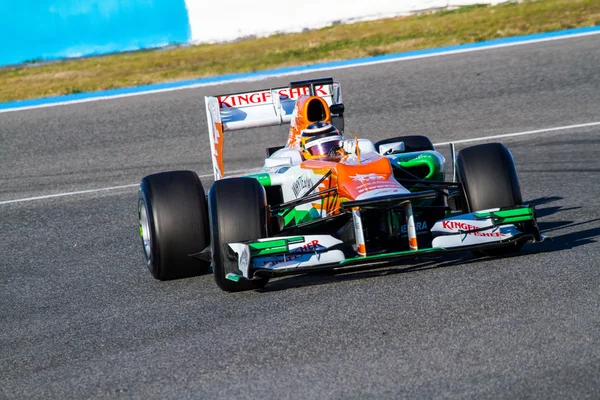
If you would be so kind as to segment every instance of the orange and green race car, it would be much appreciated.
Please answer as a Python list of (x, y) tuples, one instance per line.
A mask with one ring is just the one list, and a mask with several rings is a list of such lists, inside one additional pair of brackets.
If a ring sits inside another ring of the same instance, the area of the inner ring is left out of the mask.
[[(447, 171), (446, 160), (425, 136), (408, 136), (392, 138), (373, 143), (365, 138), (344, 138), (344, 109), (340, 84), (328, 78), (290, 83), (285, 87), (206, 97), (205, 102), (215, 181), (206, 195), (197, 174), (191, 171), (170, 171), (147, 176), (141, 182), (138, 203), (140, 230), (147, 267), (155, 278), (163, 280), (209, 273), (211, 266), (216, 283), (226, 292), (261, 288), (273, 277), (323, 270), (344, 269), (356, 265), (379, 267), (389, 262), (465, 250), (496, 255), (519, 251), (525, 242), (543, 240), (536, 223), (533, 206), (523, 205), (515, 166), (509, 150), (500, 143), (489, 143), (465, 148), (456, 154), (451, 144), (452, 171)], [(286, 146), (267, 148), (267, 156), (260, 172), (241, 176), (225, 177), (223, 151), (228, 131), (287, 124), (291, 125)], [(321, 152), (325, 144), (335, 145), (325, 153)]]

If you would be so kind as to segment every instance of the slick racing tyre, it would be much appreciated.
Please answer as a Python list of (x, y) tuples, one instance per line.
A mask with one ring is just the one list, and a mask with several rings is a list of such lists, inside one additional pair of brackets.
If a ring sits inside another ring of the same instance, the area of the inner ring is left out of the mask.
[(468, 212), (476, 211), (499, 207), (508, 207), (522, 204), (522, 198), (514, 162), (511, 154), (505, 146), (499, 143), (489, 143), (465, 148), (458, 153), (457, 160), (458, 176), (464, 187)]
[(404, 136), (392, 138), (387, 139), (376, 142), (374, 146), (377, 152), (379, 152), (380, 145), (399, 142), (404, 142), (405, 152), (414, 152), (421, 151), (434, 150), (434, 147), (428, 137), (417, 135), (413, 135), (411, 136)]
[(208, 202), (210, 221), (211, 243), (214, 279), (221, 289), (228, 292), (246, 291), (261, 288), (268, 282), (268, 278), (255, 278), (250, 280), (241, 277), (235, 282), (226, 278), (229, 273), (240, 275), (238, 264), (227, 243), (248, 241), (268, 237), (266, 197), (264, 188), (256, 179), (242, 177), (221, 179), (215, 182), (209, 191)]
[[(458, 153), (457, 160), (458, 177), (464, 188), (464, 212), (473, 212), (487, 209), (516, 206), (522, 204), (522, 197), (513, 158), (508, 149), (500, 143), (490, 143), (465, 148)], [(487, 255), (498, 255), (519, 251), (524, 243), (517, 243), (505, 247), (490, 249), (482, 252)]]
[(147, 176), (142, 179), (138, 199), (138, 213), (140, 224), (140, 232), (147, 266), (153, 277), (159, 280), (167, 280), (194, 276), (208, 273), (210, 263), (190, 256), (199, 253), (209, 245), (209, 232), (208, 217), (205, 193), (201, 182), (196, 173), (189, 171), (172, 171)]

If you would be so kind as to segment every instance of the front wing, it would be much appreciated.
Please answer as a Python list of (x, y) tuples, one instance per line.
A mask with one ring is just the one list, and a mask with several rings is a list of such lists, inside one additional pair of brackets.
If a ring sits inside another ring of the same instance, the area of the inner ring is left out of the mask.
[(372, 254), (360, 255), (356, 246), (349, 253), (347, 244), (330, 235), (312, 235), (277, 237), (242, 243), (229, 243), (230, 256), (238, 261), (238, 273), (230, 273), (225, 277), (235, 282), (241, 278), (251, 279), (257, 277), (272, 277), (299, 274), (313, 271), (341, 269), (359, 265), (378, 267), (386, 263), (407, 259), (442, 255), (447, 253), (470, 250), (480, 250), (511, 245), (515, 243), (544, 240), (544, 236), (540, 234), (535, 218), (533, 206), (521, 206), (505, 209), (493, 209), (456, 216), (438, 221), (430, 230), (434, 237), (431, 248), (416, 248), (406, 251)]

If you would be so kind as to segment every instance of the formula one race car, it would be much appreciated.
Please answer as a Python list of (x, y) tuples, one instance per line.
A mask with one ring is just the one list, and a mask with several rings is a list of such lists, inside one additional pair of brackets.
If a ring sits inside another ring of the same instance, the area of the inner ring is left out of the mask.
[[(453, 180), (445, 181), (446, 160), (424, 136), (395, 137), (374, 143), (366, 139), (343, 138), (344, 122), (341, 85), (329, 78), (291, 83), (286, 87), (205, 98), (215, 180), (206, 196), (197, 174), (190, 171), (163, 172), (145, 177), (141, 182), (138, 204), (140, 229), (147, 265), (154, 278), (165, 280), (207, 273), (212, 265), (215, 282), (226, 292), (261, 288), (273, 277), (323, 270), (335, 270), (357, 265), (380, 266), (387, 262), (468, 250), (479, 254), (496, 255), (519, 251), (525, 242), (543, 240), (537, 226), (533, 206), (523, 205), (514, 162), (508, 149), (497, 142), (465, 148), (456, 155), (451, 144)], [(268, 156), (260, 172), (239, 177), (224, 177), (223, 144), (229, 131), (275, 125), (291, 123), (287, 146), (267, 149)], [(336, 146), (323, 157), (317, 156), (327, 142)]]

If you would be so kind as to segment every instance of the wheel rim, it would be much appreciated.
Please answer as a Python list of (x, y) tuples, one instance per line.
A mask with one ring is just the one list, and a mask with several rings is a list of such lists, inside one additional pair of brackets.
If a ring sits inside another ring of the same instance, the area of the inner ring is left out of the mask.
[(151, 259), (152, 243), (150, 227), (148, 213), (144, 203), (140, 204), (140, 229), (141, 227), (140, 233), (142, 238), (145, 255), (149, 264)]

